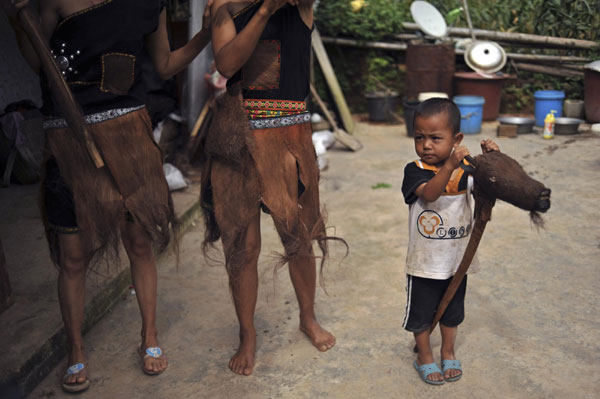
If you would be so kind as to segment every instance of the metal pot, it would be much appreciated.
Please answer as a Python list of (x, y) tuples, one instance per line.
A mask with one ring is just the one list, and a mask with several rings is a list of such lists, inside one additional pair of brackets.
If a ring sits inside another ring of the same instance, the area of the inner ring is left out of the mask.
[(531, 133), (533, 129), (533, 126), (535, 122), (535, 118), (522, 117), (504, 116), (506, 117), (501, 117), (497, 120), (502, 124), (511, 125), (517, 125), (517, 133), (520, 134), (527, 133)]
[(555, 118), (555, 128), (554, 133), (557, 135), (569, 135), (578, 133), (579, 124), (584, 122), (583, 120), (575, 118), (561, 117)]

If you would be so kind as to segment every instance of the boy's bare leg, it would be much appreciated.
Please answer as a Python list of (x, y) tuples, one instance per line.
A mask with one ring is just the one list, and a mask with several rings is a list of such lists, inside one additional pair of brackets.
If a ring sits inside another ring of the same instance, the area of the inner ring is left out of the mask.
[[(454, 347), (456, 339), (457, 333), (457, 327), (447, 327), (440, 323), (440, 328), (442, 339), (441, 356), (443, 360), (455, 360)], [(462, 372), (456, 369), (449, 369), (444, 373), (444, 378), (453, 378), (459, 376)]]
[[(85, 249), (79, 234), (59, 234), (60, 256), (60, 268), (58, 280), (58, 294), (61, 312), (67, 335), (70, 344), (68, 366), (80, 363), (85, 363), (83, 340), (81, 331), (84, 314), (85, 300), (85, 284), (86, 272), (91, 253)], [(67, 384), (85, 383), (87, 377), (87, 367), (78, 373), (67, 375), (63, 381)]]
[(300, 321), (300, 330), (306, 334), (316, 348), (322, 351), (326, 351), (332, 348), (336, 342), (335, 336), (331, 333), (322, 328), (316, 320), (314, 308), (316, 285), (316, 266), (314, 256), (311, 248), (310, 252), (299, 254), (291, 259), (289, 263), (289, 268), (291, 280), (294, 287), (299, 305)]
[[(430, 333), (428, 328), (424, 331), (419, 333), (414, 333), (415, 340), (418, 348), (418, 352), (417, 361), (418, 365), (429, 364), (435, 362), (433, 355), (430, 344)], [(442, 374), (436, 372), (431, 374), (427, 376), (427, 379), (434, 381), (444, 381)]]
[(257, 264), (261, 246), (260, 227), (260, 214), (258, 211), (250, 223), (246, 235), (244, 254), (241, 268), (235, 276), (230, 275), (230, 284), (232, 291), (234, 304), (240, 327), (239, 328), (240, 345), (237, 351), (231, 359), (229, 363), (229, 368), (234, 372), (241, 375), (248, 375), (252, 374), (255, 360), (256, 342), (256, 331), (254, 325), (254, 316), (257, 299), (258, 285), (258, 277)]
[[(143, 354), (148, 347), (158, 347), (159, 343), (157, 338), (156, 317), (157, 295), (157, 272), (151, 240), (147, 233), (138, 225), (127, 221), (122, 229), (122, 237), (123, 243), (130, 261), (132, 278), (141, 315), (142, 321), (141, 340), (141, 348)], [(165, 356), (158, 358), (147, 356), (144, 360), (144, 366), (147, 371), (158, 373), (164, 371), (167, 367), (168, 361)]]

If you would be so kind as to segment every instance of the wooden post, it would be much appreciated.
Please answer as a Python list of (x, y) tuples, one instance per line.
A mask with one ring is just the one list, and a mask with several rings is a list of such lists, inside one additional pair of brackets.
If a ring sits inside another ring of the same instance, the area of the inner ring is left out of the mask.
[(319, 33), (315, 27), (312, 34), (312, 47), (325, 77), (337, 107), (343, 125), (346, 131), (351, 134), (354, 130), (354, 124), (351, 113), (348, 106), (334, 71), (327, 54)]
[(12, 293), (8, 273), (6, 269), (6, 262), (1, 241), (0, 242), (0, 313), (10, 306), (11, 302), (11, 297)]

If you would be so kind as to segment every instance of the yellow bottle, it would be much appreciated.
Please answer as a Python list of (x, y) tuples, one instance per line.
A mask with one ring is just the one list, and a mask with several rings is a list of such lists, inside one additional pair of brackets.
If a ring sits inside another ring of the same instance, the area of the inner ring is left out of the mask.
[(546, 139), (553, 139), (554, 137), (555, 118), (554, 113), (558, 112), (554, 110), (551, 110), (546, 116), (544, 120), (543, 138)]

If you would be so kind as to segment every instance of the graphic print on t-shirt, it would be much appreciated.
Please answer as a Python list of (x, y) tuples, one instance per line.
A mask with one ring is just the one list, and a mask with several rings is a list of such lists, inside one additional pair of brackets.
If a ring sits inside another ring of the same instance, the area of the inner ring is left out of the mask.
[(429, 239), (458, 239), (469, 235), (471, 228), (471, 224), (467, 224), (466, 226), (448, 226), (444, 225), (444, 221), (440, 214), (432, 210), (424, 210), (417, 216), (417, 229), (422, 236)]

